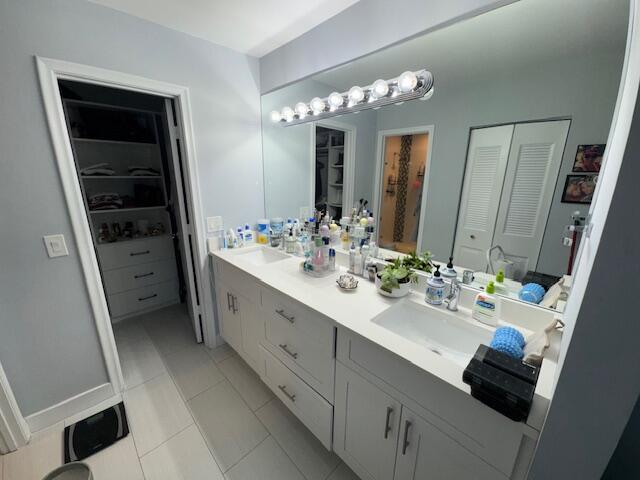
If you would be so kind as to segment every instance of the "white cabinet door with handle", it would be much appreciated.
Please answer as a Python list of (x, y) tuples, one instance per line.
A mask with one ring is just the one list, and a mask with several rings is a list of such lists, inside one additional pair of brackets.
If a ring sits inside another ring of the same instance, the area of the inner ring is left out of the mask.
[(336, 368), (335, 404), (334, 421), (334, 451), (364, 480), (392, 480), (401, 413), (401, 404), (369, 382), (337, 361)]
[(450, 437), (422, 418), (407, 408), (403, 406), (398, 443), (395, 475), (394, 480), (484, 480), (507, 479), (504, 475), (467, 450)]
[(221, 334), (225, 341), (236, 351), (241, 351), (242, 345), (242, 331), (239, 300), (236, 294), (222, 283), (216, 288), (217, 299), (219, 306), (221, 325)]

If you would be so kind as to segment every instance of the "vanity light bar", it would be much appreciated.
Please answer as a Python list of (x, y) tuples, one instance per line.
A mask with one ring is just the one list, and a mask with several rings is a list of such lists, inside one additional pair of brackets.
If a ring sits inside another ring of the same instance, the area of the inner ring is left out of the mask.
[(400, 103), (418, 98), (427, 99), (432, 95), (434, 82), (432, 74), (425, 69), (413, 72), (408, 70), (392, 80), (384, 80), (380, 79), (365, 87), (353, 86), (346, 92), (340, 93), (334, 92), (325, 98), (314, 97), (309, 103), (299, 102), (292, 108), (288, 106), (283, 107), (281, 111), (273, 110), (270, 115), (272, 122), (286, 126), (290, 126), (355, 112), (373, 108), (379, 108), (386, 105)]

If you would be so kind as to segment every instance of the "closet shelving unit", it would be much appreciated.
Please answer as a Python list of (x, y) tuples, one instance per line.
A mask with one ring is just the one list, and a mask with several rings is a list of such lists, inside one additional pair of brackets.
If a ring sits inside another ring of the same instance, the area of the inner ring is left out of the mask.
[(316, 127), (324, 133), (321, 135), (316, 134), (316, 162), (322, 163), (324, 167), (324, 173), (320, 173), (316, 169), (316, 175), (321, 174), (322, 194), (322, 198), (318, 198), (316, 193), (316, 209), (323, 209), (332, 217), (338, 219), (342, 218), (343, 204), (344, 144), (345, 136), (343, 131), (327, 129), (322, 127)]
[[(79, 182), (100, 267), (112, 321), (159, 308), (179, 301), (179, 288), (169, 212), (167, 190), (169, 183), (164, 170), (161, 141), (156, 120), (157, 112), (80, 100), (64, 99), (63, 101)], [(117, 193), (123, 201), (122, 208), (96, 209), (90, 205), (91, 196), (105, 193)], [(114, 175), (82, 175), (83, 169), (101, 163), (108, 164)], [(101, 228), (106, 227), (112, 234), (117, 223), (122, 233), (129, 224), (133, 235), (101, 237)], [(132, 167), (152, 168), (158, 174), (132, 175), (128, 170)], [(150, 227), (147, 231), (138, 231), (145, 223)], [(153, 235), (152, 231), (161, 233)]]

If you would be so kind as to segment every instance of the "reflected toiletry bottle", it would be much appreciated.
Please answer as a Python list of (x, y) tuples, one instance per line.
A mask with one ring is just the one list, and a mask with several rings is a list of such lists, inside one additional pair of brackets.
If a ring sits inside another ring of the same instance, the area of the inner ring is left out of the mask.
[(358, 275), (362, 275), (363, 274), (363, 270), (362, 255), (360, 248), (356, 248), (355, 250), (354, 263), (354, 274)]
[(254, 244), (255, 242), (255, 235), (253, 231), (251, 229), (249, 224), (245, 224), (244, 228), (243, 237), (244, 244), (248, 246)]
[(293, 232), (291, 228), (286, 239), (285, 249), (286, 253), (293, 254), (295, 253), (296, 245), (296, 240), (294, 236), (293, 237)]
[(452, 261), (454, 257), (449, 257), (449, 261), (443, 269), (441, 275), (446, 284), (444, 293), (445, 297), (449, 295), (451, 287), (451, 282), (457, 278), (457, 272), (454, 268)]
[(315, 237), (315, 250), (313, 258), (313, 265), (316, 267), (322, 267), (325, 263), (323, 251), (323, 243), (321, 237)]
[(439, 270), (440, 266), (437, 265), (432, 277), (428, 279), (427, 284), (425, 295), (425, 302), (434, 305), (440, 305), (443, 303), (444, 295), (445, 283), (442, 278)]
[(370, 246), (363, 240), (361, 248), (361, 257), (362, 255), (361, 263), (362, 267), (361, 268), (361, 274), (365, 275), (364, 274), (366, 271), (366, 264), (370, 255)]
[(355, 245), (352, 241), (350, 248), (349, 246), (349, 272), (351, 273), (355, 273), (355, 262), (356, 250)]
[(340, 222), (342, 229), (340, 239), (341, 241), (341, 245), (344, 250), (348, 250), (350, 245), (349, 231), (350, 219), (349, 217), (343, 217)]
[(507, 296), (509, 292), (507, 287), (504, 282), (505, 277), (504, 275), (504, 271), (505, 270), (501, 269), (497, 272), (495, 279), (494, 288), (495, 286), (495, 293), (498, 294)]
[(371, 240), (369, 243), (370, 247), (369, 255), (373, 258), (378, 258), (378, 254), (379, 252), (377, 244), (374, 240)]

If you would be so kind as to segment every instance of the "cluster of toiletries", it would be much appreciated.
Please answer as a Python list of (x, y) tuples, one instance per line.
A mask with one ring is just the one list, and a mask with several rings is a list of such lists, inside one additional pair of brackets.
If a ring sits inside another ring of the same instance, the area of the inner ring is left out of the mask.
[(255, 233), (249, 224), (245, 224), (245, 227), (239, 226), (235, 231), (233, 228), (229, 228), (224, 234), (223, 245), (226, 248), (236, 248), (253, 245), (255, 242)]

